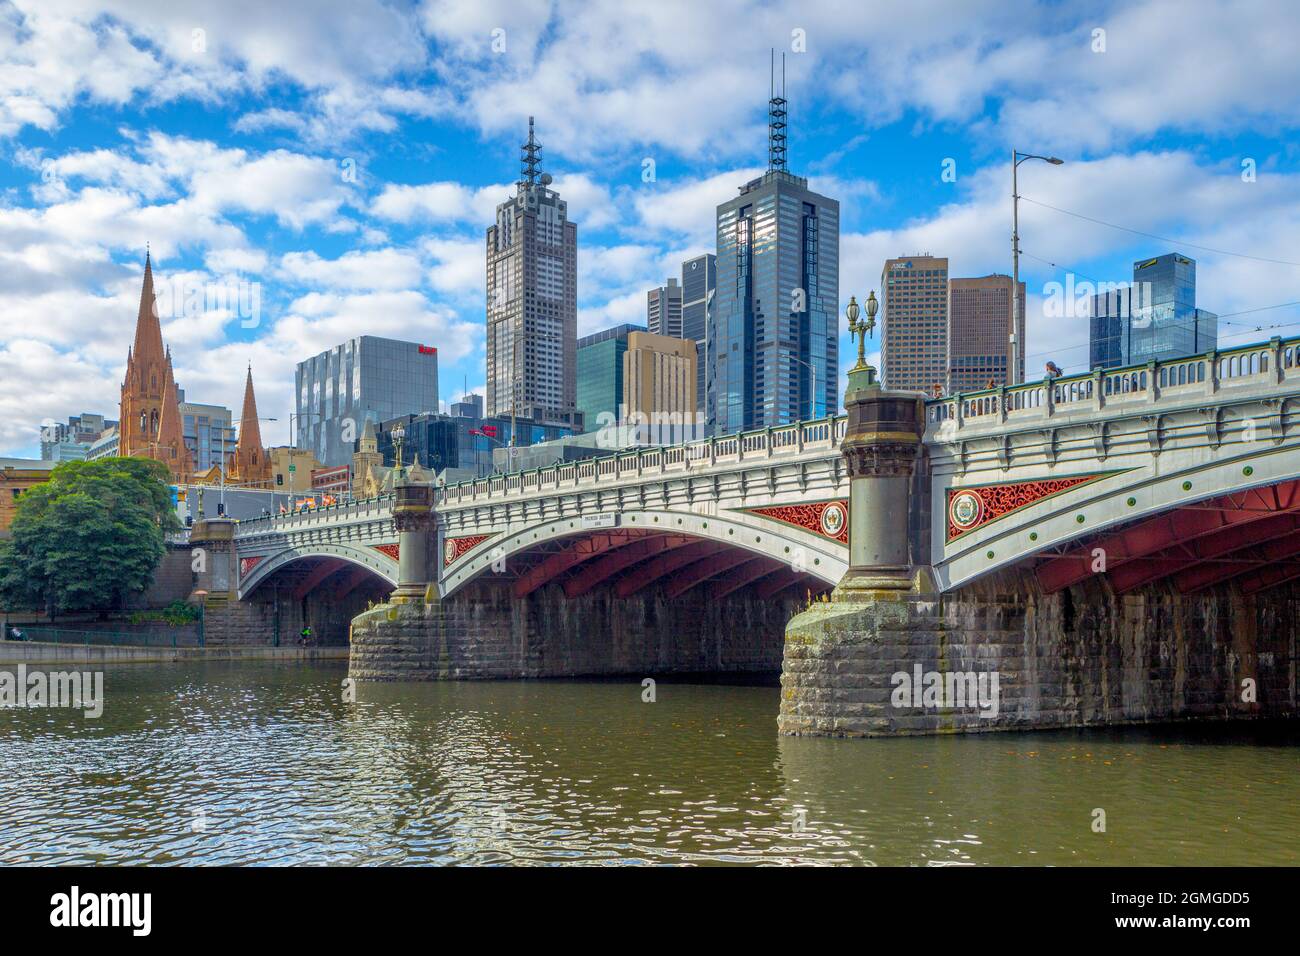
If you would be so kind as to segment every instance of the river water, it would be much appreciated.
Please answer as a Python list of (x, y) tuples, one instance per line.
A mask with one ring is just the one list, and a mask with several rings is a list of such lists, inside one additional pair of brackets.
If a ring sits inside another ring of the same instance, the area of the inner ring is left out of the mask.
[(344, 700), (342, 665), (211, 663), (114, 666), (105, 671), (105, 710), (98, 720), (67, 710), (0, 710), (0, 864), (717, 863), (907, 865), (1300, 864), (1300, 727), (1251, 723), (860, 741), (782, 738), (775, 733), (778, 687), (660, 681), (649, 703), (638, 680), (360, 685), (353, 703)]

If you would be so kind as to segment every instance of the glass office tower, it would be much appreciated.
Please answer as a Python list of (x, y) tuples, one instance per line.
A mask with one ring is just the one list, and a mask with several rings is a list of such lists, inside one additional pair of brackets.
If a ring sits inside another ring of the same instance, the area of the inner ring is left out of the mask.
[(720, 434), (823, 417), (837, 408), (838, 368), (837, 326), (839, 202), (808, 190), (807, 180), (776, 168), (743, 186), (740, 195), (717, 208), (717, 289), (714, 299), (714, 323), (717, 337), (711, 426)]
[(712, 311), (716, 286), (717, 258), (715, 254), (706, 254), (684, 261), (682, 265), (682, 337), (696, 341), (696, 384), (697, 410), (702, 423), (709, 417), (705, 411), (713, 406), (710, 396), (713, 378), (712, 373), (715, 356)]
[(1093, 295), (1090, 322), (1090, 368), (1114, 368), (1126, 365), (1130, 349), (1129, 339), (1132, 319), (1132, 288), (1127, 286)]
[(1205, 352), (1217, 345), (1217, 314), (1196, 308), (1196, 262), (1188, 257), (1174, 252), (1156, 258), (1135, 262), (1133, 269), (1134, 302), (1133, 300), (1129, 353), (1126, 364), (1139, 364), (1153, 360), (1161, 361)]
[(324, 467), (350, 464), (355, 441), (360, 437), (366, 420), (385, 421), (400, 415), (439, 411), (437, 348), (416, 343), (371, 336), (358, 336), (297, 365), (296, 378), (295, 446), (313, 452)]
[(1205, 353), (1217, 346), (1217, 314), (1196, 307), (1196, 265), (1194, 260), (1177, 253), (1170, 253), (1163, 256), (1134, 262), (1132, 286), (1100, 293), (1093, 297), (1090, 321), (1090, 363), (1092, 368), (1109, 368), (1143, 364)]

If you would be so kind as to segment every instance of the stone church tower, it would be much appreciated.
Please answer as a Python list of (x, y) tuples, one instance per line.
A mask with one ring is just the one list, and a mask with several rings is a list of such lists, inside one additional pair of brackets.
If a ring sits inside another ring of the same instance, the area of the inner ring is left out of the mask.
[(250, 365), (247, 376), (236, 448), (230, 457), (228, 480), (243, 487), (260, 488), (270, 488), (272, 483), (272, 466), (270, 457), (261, 441), (258, 415)]
[(134, 342), (128, 353), (127, 367), (120, 398), (119, 455), (123, 457), (145, 457), (165, 462), (177, 484), (189, 483), (193, 473), (193, 456), (184, 441), (177, 389), (174, 379), (169, 349), (164, 348), (156, 305), (150, 257), (147, 253), (142, 291)]

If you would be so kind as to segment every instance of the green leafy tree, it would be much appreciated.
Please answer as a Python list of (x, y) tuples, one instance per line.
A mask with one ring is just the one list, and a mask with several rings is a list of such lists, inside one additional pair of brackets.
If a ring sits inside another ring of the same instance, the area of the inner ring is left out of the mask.
[(10, 608), (44, 609), (51, 614), (69, 610), (121, 608), (127, 596), (147, 588), (165, 551), (165, 533), (179, 528), (168, 486), (171, 474), (162, 462), (135, 458), (107, 458), (94, 461), (61, 463), (51, 473), (49, 480), (29, 489), (19, 499), (9, 539), (0, 543), (0, 604)]

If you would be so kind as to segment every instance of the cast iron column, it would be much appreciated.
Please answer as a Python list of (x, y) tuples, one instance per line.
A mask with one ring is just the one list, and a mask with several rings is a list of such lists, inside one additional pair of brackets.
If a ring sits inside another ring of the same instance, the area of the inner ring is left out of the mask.
[(855, 592), (878, 590), (910, 590), (914, 584), (909, 542), (910, 492), (924, 431), (925, 407), (921, 393), (885, 389), (877, 379), (875, 369), (865, 362), (865, 338), (874, 327), (877, 302), (873, 291), (866, 302), (867, 320), (859, 324), (856, 300), (851, 298), (848, 311), (850, 330), (859, 337), (859, 361), (849, 373), (845, 400), (848, 422), (842, 449), (850, 477), (849, 568), (832, 598), (852, 597)]

